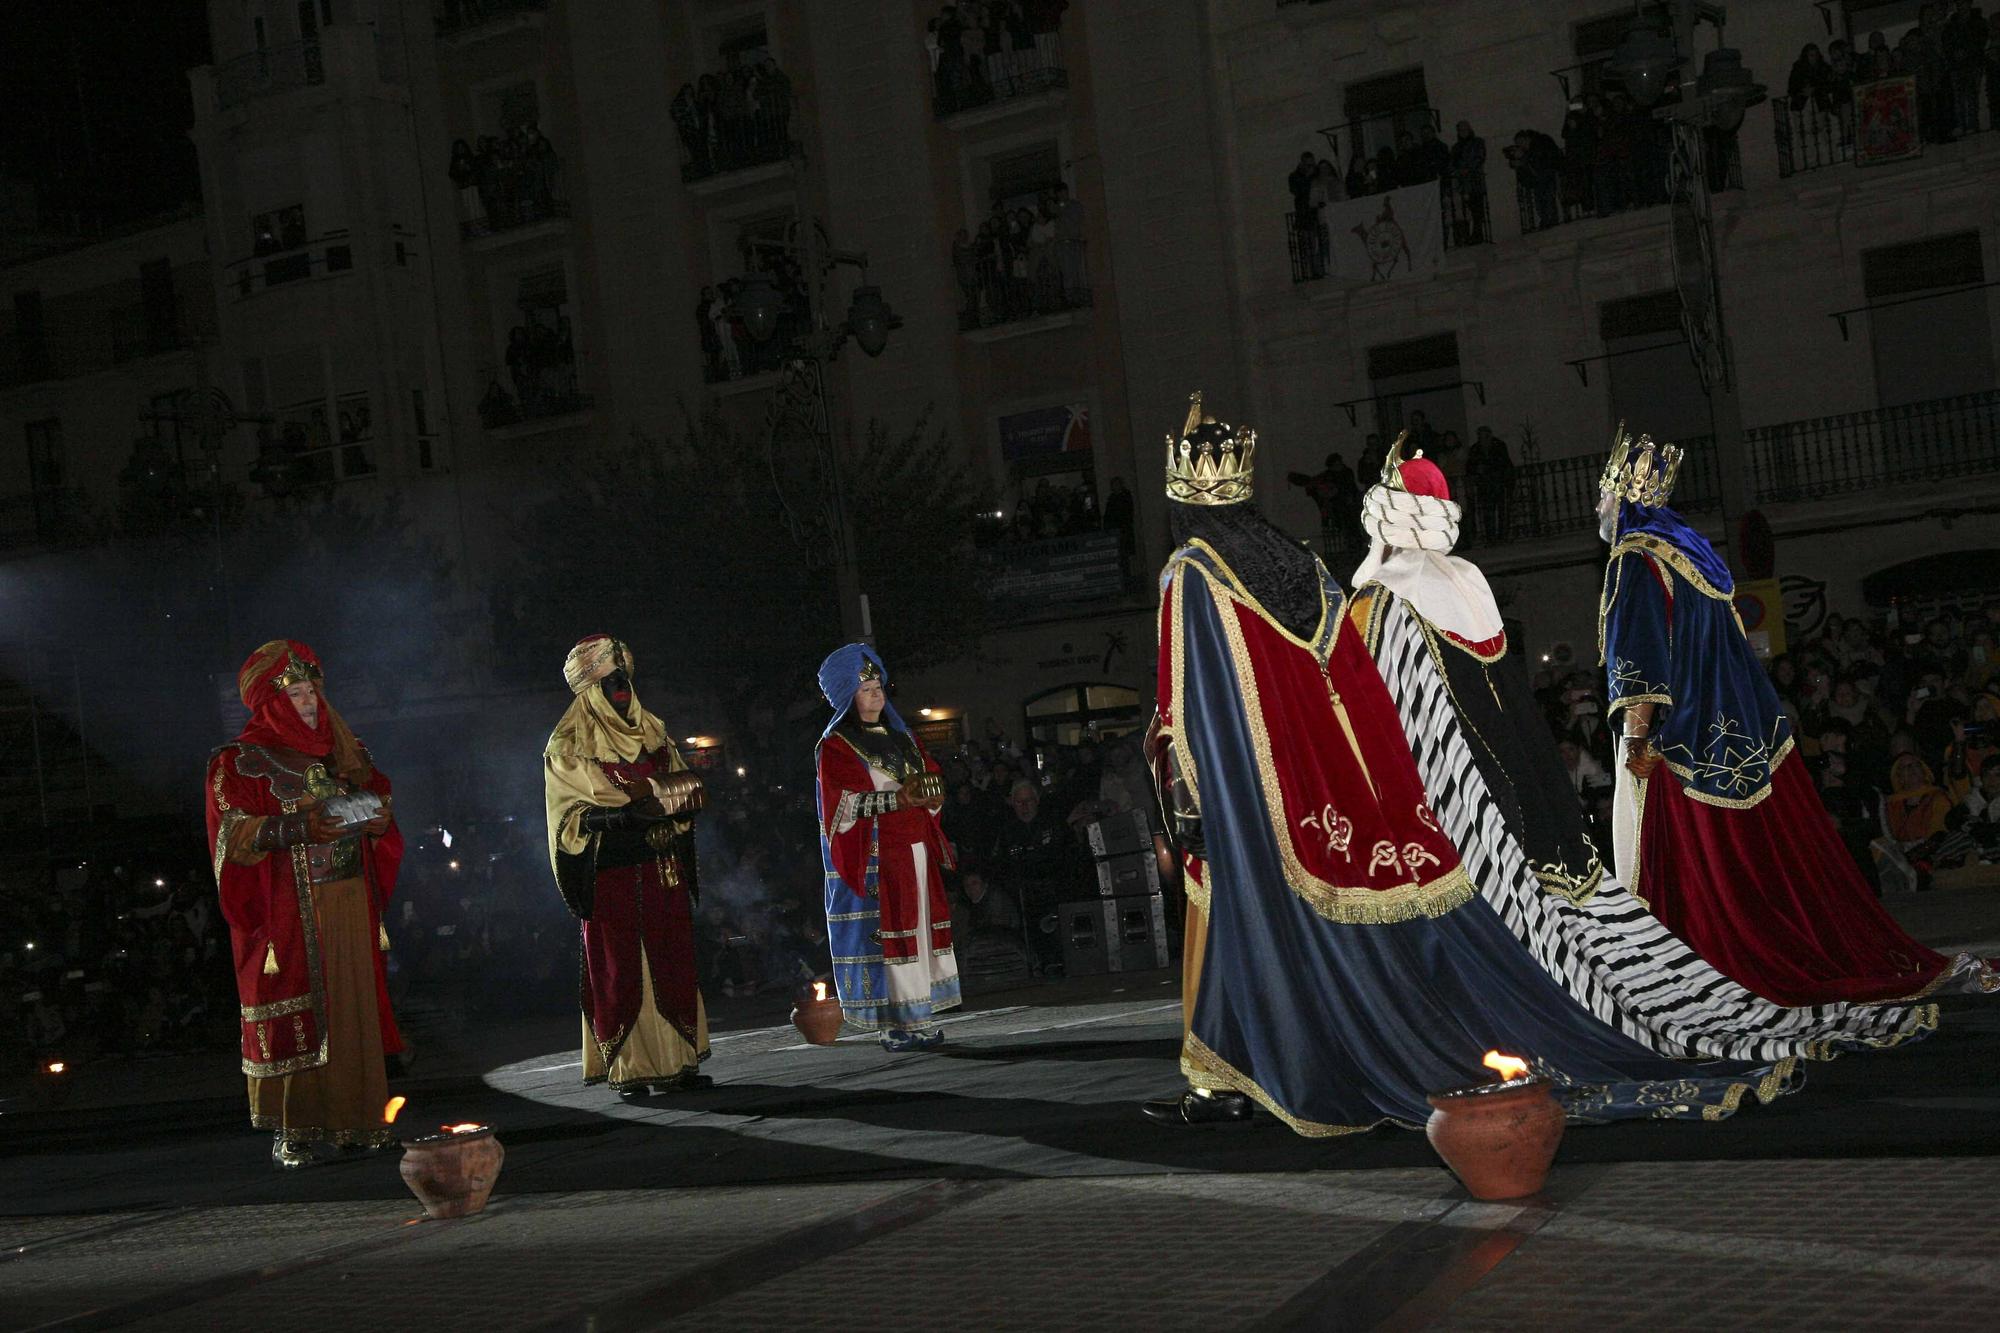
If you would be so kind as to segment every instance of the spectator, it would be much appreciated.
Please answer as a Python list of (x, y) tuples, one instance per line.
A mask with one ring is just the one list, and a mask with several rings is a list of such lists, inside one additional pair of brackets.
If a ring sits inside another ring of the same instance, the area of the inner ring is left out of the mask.
[(1510, 505), (1514, 465), (1505, 441), (1494, 435), (1489, 426), (1481, 425), (1477, 429), (1466, 464), (1476, 519), (1474, 530), (1484, 535), (1480, 539), (1490, 543), (1505, 541), (1509, 535)]
[(1523, 129), (1517, 133), (1506, 155), (1517, 176), (1524, 231), (1540, 230), (1556, 225), (1562, 220), (1558, 205), (1561, 151), (1550, 137), (1538, 131)]
[(954, 275), (959, 286), (961, 302), (960, 313), (962, 326), (969, 319), (977, 324), (980, 295), (978, 250), (967, 229), (961, 226), (954, 236), (951, 253)]
[(1451, 152), (1440, 138), (1436, 126), (1427, 121), (1420, 125), (1417, 141), (1405, 151), (1403, 159), (1403, 176), (1405, 184), (1416, 184), (1446, 180), (1452, 171)]
[(1558, 741), (1558, 748), (1573, 788), (1580, 800), (1594, 799), (1596, 794), (1612, 787), (1612, 779), (1603, 765), (1574, 739), (1565, 737)]
[(1311, 218), (1311, 190), (1318, 173), (1317, 161), (1313, 153), (1307, 151), (1301, 153), (1299, 160), (1287, 178), (1288, 188), (1291, 194), (1294, 211), (1298, 216), (1303, 227)]
[(1936, 784), (1930, 768), (1916, 755), (1906, 753), (1896, 760), (1890, 770), (1892, 791), (1884, 802), (1884, 821), (1888, 836), (1907, 849), (1945, 831), (1946, 816), (1952, 805), (1950, 798)]
[(1593, 94), (1588, 98), (1571, 100), (1561, 131), (1562, 140), (1560, 173), (1562, 215), (1566, 220), (1595, 212), (1593, 180), (1598, 138), (1601, 132), (1601, 100)]
[(1468, 121), (1459, 120), (1455, 129), (1456, 137), (1450, 149), (1449, 166), (1452, 195), (1456, 205), (1453, 215), (1453, 243), (1460, 245), (1481, 243), (1490, 240), (1485, 171), (1486, 148), (1484, 139), (1476, 135)]
[(1323, 542), (1329, 552), (1359, 550), (1362, 538), (1359, 523), (1361, 492), (1354, 473), (1337, 452), (1325, 455), (1322, 469), (1318, 474), (1288, 473), (1288, 484), (1300, 487), (1315, 504), (1320, 518)]
[(1793, 111), (1801, 111), (1810, 103), (1822, 117), (1833, 117), (1842, 94), (1834, 72), (1816, 44), (1807, 43), (1790, 70), (1787, 95)]
[(1362, 197), (1373, 192), (1370, 185), (1371, 177), (1371, 164), (1364, 149), (1357, 143), (1345, 176), (1345, 193), (1348, 198)]
[(1426, 456), (1437, 462), (1440, 452), (1440, 436), (1429, 424), (1425, 410), (1413, 409), (1407, 415), (1407, 426), (1408, 438), (1405, 451), (1405, 457), (1413, 456), (1416, 451), (1422, 450)]
[(1388, 453), (1388, 449), (1380, 433), (1370, 433), (1365, 436), (1363, 444), (1358, 456), (1356, 468), (1357, 485), (1365, 489), (1381, 480)]
[[(1074, 862), (1070, 832), (1055, 811), (1043, 803), (1042, 792), (1034, 783), (1022, 778), (1013, 783), (1008, 798), (1009, 812), (995, 841), (991, 865), (1003, 884), (1011, 892), (1029, 922), (1040, 922), (1073, 887), (1066, 883)], [(1060, 949), (1043, 931), (1033, 931), (1042, 971), (1059, 965)]]

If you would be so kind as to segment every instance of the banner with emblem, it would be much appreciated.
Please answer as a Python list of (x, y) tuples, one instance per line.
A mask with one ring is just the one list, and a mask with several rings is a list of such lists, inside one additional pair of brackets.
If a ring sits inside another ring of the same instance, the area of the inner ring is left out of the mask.
[(1348, 283), (1373, 283), (1408, 277), (1435, 277), (1444, 248), (1440, 183), (1429, 182), (1327, 205), (1321, 214), (1330, 255), (1330, 275)]

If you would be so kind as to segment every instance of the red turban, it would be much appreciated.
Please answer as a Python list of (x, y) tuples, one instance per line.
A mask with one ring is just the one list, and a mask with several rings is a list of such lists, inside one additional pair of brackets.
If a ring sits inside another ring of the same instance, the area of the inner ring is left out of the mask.
[(1440, 468), (1428, 459), (1420, 457), (1401, 462), (1399, 472), (1404, 490), (1411, 494), (1447, 501), (1451, 498), (1447, 481)]

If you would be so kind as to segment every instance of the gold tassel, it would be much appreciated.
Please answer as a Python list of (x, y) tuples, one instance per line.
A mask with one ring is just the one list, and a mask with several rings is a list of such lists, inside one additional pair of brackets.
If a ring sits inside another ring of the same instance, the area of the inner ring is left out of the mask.
[(390, 942), (386, 932), (386, 928), (384, 924), (378, 921), (378, 941), (380, 951), (385, 953), (390, 950)]
[(280, 968), (276, 957), (274, 944), (267, 943), (267, 952), (262, 971), (265, 976), (274, 976), (279, 974)]

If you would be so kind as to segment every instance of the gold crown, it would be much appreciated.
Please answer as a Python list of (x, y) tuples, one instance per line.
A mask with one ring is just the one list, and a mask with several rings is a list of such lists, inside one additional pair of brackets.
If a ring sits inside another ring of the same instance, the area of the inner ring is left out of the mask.
[(880, 668), (874, 660), (864, 658), (858, 677), (858, 682), (880, 681), (884, 678)]
[(322, 672), (317, 666), (302, 659), (295, 653), (288, 651), (286, 669), (275, 678), (275, 684), (281, 690), (293, 684), (312, 682), (316, 683), (323, 679)]
[(1247, 502), (1251, 497), (1256, 433), (1246, 427), (1242, 432), (1203, 414), (1200, 390), (1190, 395), (1190, 410), (1179, 439), (1170, 433), (1166, 438), (1166, 494), (1170, 500), (1191, 505), (1219, 506)]
[(1620, 421), (1613, 437), (1611, 452), (1600, 481), (1600, 494), (1607, 496), (1614, 495), (1642, 505), (1655, 506), (1665, 503), (1672, 489), (1684, 457), (1683, 450), (1671, 443), (1656, 444), (1649, 435), (1641, 434), (1635, 439), (1626, 432), (1624, 422)]
[[(1409, 431), (1403, 430), (1397, 436), (1385, 458), (1380, 479), (1382, 485), (1397, 492), (1406, 490), (1400, 470), (1403, 461), (1402, 450), (1409, 437)], [(1412, 460), (1423, 458), (1423, 451), (1419, 448), (1412, 456)]]

